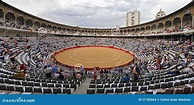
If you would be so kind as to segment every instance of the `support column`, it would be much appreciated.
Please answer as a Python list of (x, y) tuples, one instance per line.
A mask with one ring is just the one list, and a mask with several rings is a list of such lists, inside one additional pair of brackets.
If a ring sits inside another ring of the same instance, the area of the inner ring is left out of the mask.
[(32, 20), (32, 28), (34, 32), (35, 30), (35, 26), (34, 28), (35, 25), (34, 24), (35, 20), (34, 23)]
[(4, 24), (6, 20), (5, 19), (5, 14), (6, 16), (5, 12), (3, 17), (4, 19)]
[(181, 18), (181, 29), (183, 29), (183, 20)]
[(174, 28), (174, 23), (173, 22), (175, 21), (171, 21), (171, 28)]
[(15, 28), (17, 24), (17, 17), (15, 15)]
[(24, 26), (26, 26), (26, 19), (24, 19)]
[(158, 25), (156, 25), (155, 30), (156, 32), (158, 29)]

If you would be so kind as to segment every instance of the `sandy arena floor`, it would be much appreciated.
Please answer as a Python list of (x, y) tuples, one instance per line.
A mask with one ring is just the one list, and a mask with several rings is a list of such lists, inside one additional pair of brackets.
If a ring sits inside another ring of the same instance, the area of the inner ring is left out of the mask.
[(126, 65), (133, 61), (134, 56), (130, 52), (124, 51), (125, 50), (115, 48), (99, 46), (98, 47), (94, 46), (82, 46), (84, 47), (79, 47), (75, 48), (65, 49), (60, 52), (59, 52), (55, 55), (55, 59), (59, 62), (66, 65), (74, 67), (77, 66), (83, 65), (85, 67), (83, 68), (93, 69), (94, 67), (105, 68), (114, 68), (114, 67)]

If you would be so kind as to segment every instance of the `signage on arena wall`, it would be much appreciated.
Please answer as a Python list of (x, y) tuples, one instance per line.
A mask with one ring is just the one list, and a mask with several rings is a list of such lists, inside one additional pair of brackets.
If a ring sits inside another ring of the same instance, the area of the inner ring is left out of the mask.
[[(50, 95), (40, 95), (34, 94), (28, 95), (24, 95), (18, 94), (20, 95), (0, 95), (0, 105), (42, 105), (43, 102), (44, 104), (45, 105), (50, 105), (64, 103), (64, 98), (65, 100), (65, 104), (63, 105), (101, 105), (103, 102), (103, 105), (129, 105), (133, 104), (142, 105), (175, 105), (173, 104), (180, 105), (193, 105), (194, 101), (194, 95), (190, 94), (191, 95), (180, 95), (182, 94), (176, 95), (172, 95), (168, 94), (168, 95), (163, 94), (163, 95), (156, 94), (152, 95), (144, 94), (145, 95), (124, 94), (116, 95), (118, 94), (109, 95), (105, 94), (91, 95), (87, 94), (87, 95), (80, 94), (64, 95), (54, 95), (56, 94)], [(101, 101), (94, 101), (94, 99), (98, 99)], [(87, 100), (88, 101), (83, 101), (83, 100)]]

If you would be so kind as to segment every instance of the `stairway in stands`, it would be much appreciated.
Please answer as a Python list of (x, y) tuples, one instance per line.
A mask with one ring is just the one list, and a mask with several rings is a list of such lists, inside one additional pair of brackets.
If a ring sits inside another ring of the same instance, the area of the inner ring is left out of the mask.
[(91, 78), (86, 78), (86, 80), (79, 86), (77, 90), (76, 90), (71, 94), (86, 94), (87, 90), (88, 86), (89, 88), (90, 81), (93, 79)]

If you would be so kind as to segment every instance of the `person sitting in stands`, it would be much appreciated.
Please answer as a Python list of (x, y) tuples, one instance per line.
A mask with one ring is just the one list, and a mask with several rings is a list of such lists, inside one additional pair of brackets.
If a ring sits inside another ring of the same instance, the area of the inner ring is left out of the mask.
[(175, 76), (180, 75), (180, 71), (179, 70), (175, 70), (173, 71), (169, 71), (165, 74), (174, 74)]
[(181, 74), (179, 70), (175, 70), (177, 71), (174, 71), (174, 73), (176, 76)]
[(62, 80), (64, 79), (64, 75), (63, 74), (65, 73), (61, 72), (60, 71), (59, 76), (58, 78)]
[(122, 80), (124, 82), (129, 82), (130, 79), (128, 74), (126, 72), (126, 74)]
[(26, 70), (26, 65), (24, 63), (20, 65), (20, 70)]
[(81, 73), (78, 72), (76, 75), (76, 79), (81, 79), (82, 76)]
[(181, 61), (176, 67), (176, 69), (181, 69), (186, 66), (186, 64), (185, 60), (181, 60)]
[(181, 60), (180, 64), (179, 65), (184, 67), (186, 64), (185, 60)]
[(26, 77), (26, 73), (25, 75), (24, 70), (21, 70), (21, 73), (18, 73), (12, 76), (14, 78), (19, 78), (20, 80), (20, 78), (24, 79)]
[(189, 74), (192, 74), (193, 73), (193, 69), (192, 66), (188, 66), (190, 67), (184, 69), (184, 73), (185, 72)]
[(69, 78), (69, 74), (70, 73), (66, 72), (64, 74), (64, 79), (68, 80), (67, 79)]
[(54, 73), (52, 77), (53, 79), (57, 79), (59, 76), (59, 74), (58, 73)]

